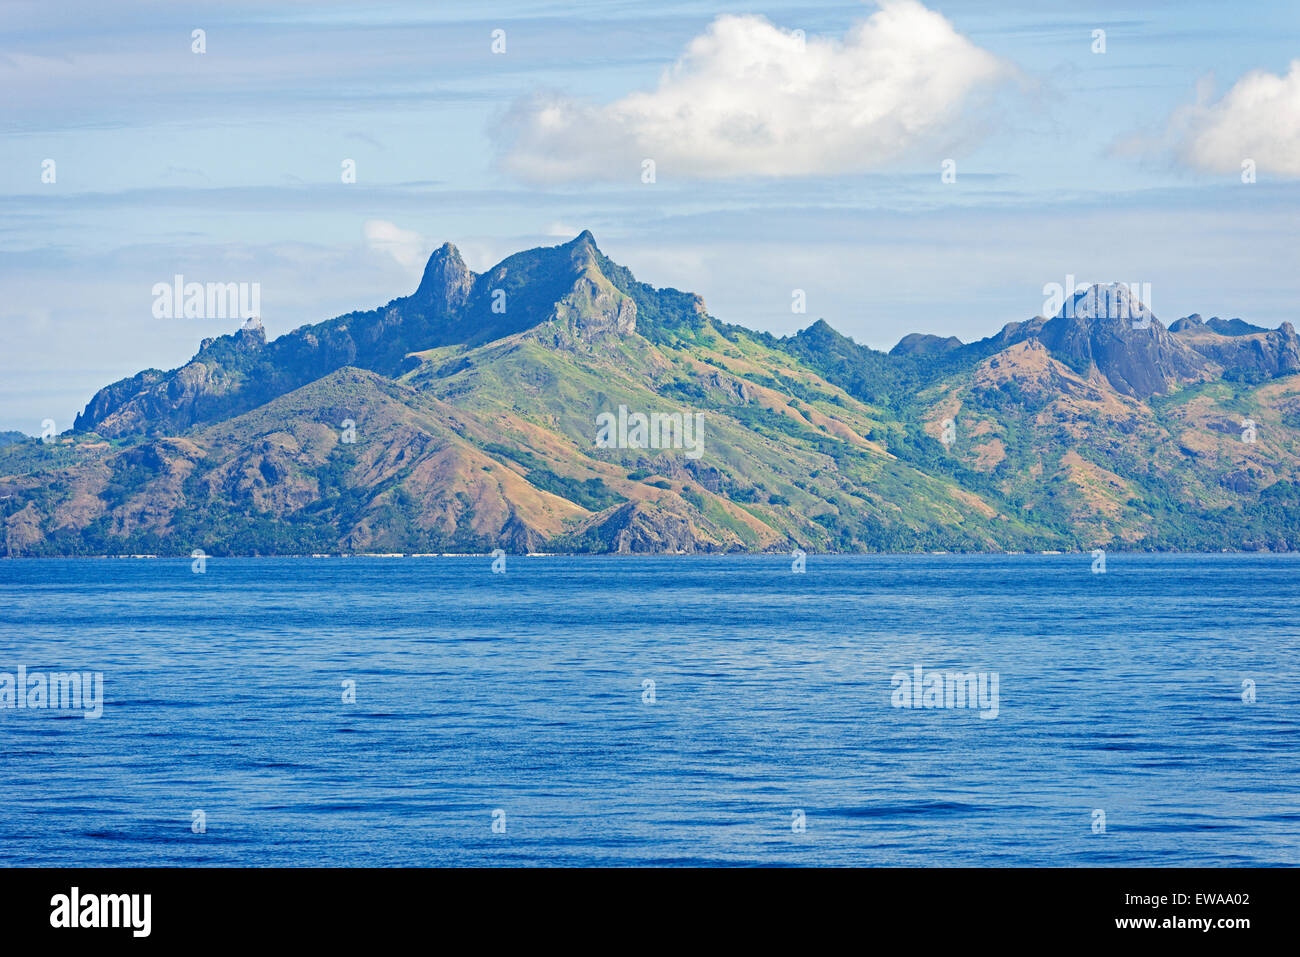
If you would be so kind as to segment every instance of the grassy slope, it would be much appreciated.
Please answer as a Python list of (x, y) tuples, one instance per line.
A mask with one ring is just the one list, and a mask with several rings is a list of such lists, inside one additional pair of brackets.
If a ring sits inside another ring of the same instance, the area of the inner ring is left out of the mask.
[[(683, 519), (697, 547), (710, 549), (959, 550), (1114, 547), (1299, 547), (1296, 483), (1300, 478), (1300, 375), (1255, 386), (1214, 381), (1141, 404), (1118, 394), (1097, 374), (1068, 368), (1034, 342), (935, 357), (888, 358), (859, 348), (820, 323), (787, 341), (715, 322), (694, 295), (653, 288), (576, 242), (507, 259), (483, 288), (507, 287), (522, 330), (494, 341), (429, 349), (397, 380), (347, 367), (231, 419), (170, 436), (105, 442), (91, 433), (48, 445), (25, 441), (0, 450), (0, 512), (7, 548), (22, 554), (154, 552), (271, 553), (329, 551), (421, 551), (603, 547), (592, 531), (632, 507)], [(595, 449), (595, 417), (622, 405), (635, 412), (703, 412), (705, 452), (697, 461), (678, 450)], [(637, 334), (609, 333), (630, 295), (637, 302)], [(947, 417), (957, 422), (957, 440), (949, 448), (937, 441)], [(1241, 419), (1255, 419), (1259, 441), (1240, 442)], [(347, 419), (357, 423), (354, 444), (340, 438)], [(547, 294), (529, 305), (526, 294), (545, 285)], [(489, 315), (487, 299), (466, 313)]]

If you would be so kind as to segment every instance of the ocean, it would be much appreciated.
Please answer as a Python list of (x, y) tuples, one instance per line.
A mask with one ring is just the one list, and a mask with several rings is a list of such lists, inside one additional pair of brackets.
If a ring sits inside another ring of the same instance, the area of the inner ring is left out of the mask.
[[(509, 557), (498, 575), (489, 557), (212, 559), (196, 574), (189, 559), (0, 560), (0, 673), (101, 672), (103, 714), (18, 704), (15, 686), (0, 711), (4, 796), (0, 804), (0, 864), (11, 865), (363, 866), (520, 865), (1272, 866), (1300, 864), (1300, 558), (1293, 555), (1110, 555), (1100, 575), (1089, 555), (808, 556), (803, 574), (785, 556)], [(938, 694), (927, 708), (913, 679), (978, 674), (984, 695)]]

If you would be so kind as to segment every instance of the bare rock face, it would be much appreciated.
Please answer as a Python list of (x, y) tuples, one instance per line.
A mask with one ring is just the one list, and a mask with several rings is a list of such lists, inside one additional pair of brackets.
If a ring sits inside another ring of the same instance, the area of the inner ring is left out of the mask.
[(1169, 330), (1174, 333), (1187, 333), (1193, 335), (1205, 331), (1227, 336), (1240, 336), (1268, 332), (1268, 329), (1248, 323), (1238, 317), (1226, 321), (1215, 316), (1206, 321), (1200, 314), (1193, 314), (1176, 321), (1169, 326)]
[(1236, 319), (1226, 321), (1215, 318), (1203, 323), (1198, 316), (1191, 316), (1180, 320), (1169, 328), (1189, 347), (1224, 369), (1225, 377), (1259, 380), (1287, 375), (1300, 371), (1300, 339), (1291, 323), (1285, 322), (1276, 330), (1267, 330)]
[(246, 370), (259, 366), (267, 349), (265, 330), (259, 320), (247, 322), (233, 334), (203, 340), (197, 353), (187, 364), (169, 373), (148, 370), (100, 389), (74, 421), (74, 432), (96, 431), (109, 439), (136, 434), (178, 433), (203, 418), (205, 414), (225, 411), (227, 396), (243, 387)]
[(1247, 493), (1256, 491), (1268, 484), (1271, 476), (1262, 469), (1251, 464), (1245, 467), (1231, 471), (1224, 475), (1220, 484), (1225, 488), (1237, 493)]
[(702, 384), (705, 388), (716, 391), (724, 396), (726, 400), (738, 405), (747, 404), (752, 398), (747, 384), (739, 378), (714, 370), (707, 374), (702, 380)]
[(507, 550), (513, 553), (522, 554), (540, 550), (545, 546), (546, 538), (536, 529), (523, 520), (518, 513), (512, 511), (509, 519), (503, 526), (499, 534), (499, 539)]
[[(100, 389), (91, 399), (84, 410), (78, 414), (74, 423), (74, 431), (82, 432), (94, 430), (126, 402), (147, 391), (167, 377), (168, 373), (155, 369), (149, 369)], [(110, 437), (115, 437), (114, 433), (109, 432)]]
[(592, 343), (611, 337), (629, 334), (635, 330), (637, 314), (635, 302), (598, 277), (583, 275), (575, 283), (572, 291), (556, 304), (554, 315), (547, 329), (539, 329), (539, 335), (554, 337), (556, 344), (573, 344), (577, 341)]
[(195, 359), (169, 376), (142, 383), (144, 387), (131, 394), (129, 380), (107, 387), (94, 397), (73, 428), (79, 430), (93, 430), (110, 439), (135, 434), (156, 434), (181, 431), (194, 421), (193, 410), (206, 398), (214, 398), (227, 392), (231, 383), (219, 365), (211, 365)]
[(1206, 359), (1164, 328), (1146, 306), (1137, 300), (1123, 284), (1095, 285), (1073, 297), (1053, 319), (1039, 317), (1024, 323), (1008, 324), (994, 340), (1002, 347), (1037, 337), (1052, 354), (1083, 375), (1094, 366), (1121, 394), (1140, 399), (1168, 392), (1176, 384), (1203, 380), (1208, 374)]
[(562, 309), (576, 298), (580, 302), (585, 301), (588, 307), (584, 314), (576, 318), (578, 329), (589, 336), (602, 334), (621, 335), (631, 334), (635, 329), (637, 313), (635, 301), (607, 284), (600, 285), (585, 276), (575, 285), (575, 292), (560, 304)]
[(415, 293), (368, 312), (352, 313), (293, 331), (268, 343), (260, 319), (230, 334), (204, 339), (190, 363), (169, 373), (151, 369), (100, 390), (74, 422), (74, 430), (116, 438), (144, 434), (175, 434), (191, 427), (245, 412), (349, 365), (392, 377), (412, 369), (411, 354), (450, 344), (480, 343), (527, 331), (552, 347), (587, 351), (600, 342), (632, 333), (637, 328), (638, 305), (602, 272), (603, 258), (587, 230), (569, 243), (515, 254), (480, 276), (468, 269), (456, 247), (447, 242), (431, 255)]
[(1178, 341), (1154, 319), (1148, 328), (1134, 328), (1128, 320), (1098, 318), (1086, 319), (1055, 319), (1044, 325), (1039, 337), (1050, 350), (1077, 368), (1092, 363), (1120, 393), (1137, 398), (1144, 398), (1168, 392), (1176, 384), (1199, 380), (1205, 376), (1206, 366), (1204, 358)]
[[(1056, 316), (1007, 324), (999, 334), (979, 344), (1002, 348), (1037, 338), (1057, 357), (1085, 376), (1093, 366), (1121, 393), (1137, 400), (1165, 393), (1178, 384), (1199, 382), (1222, 372), (1225, 378), (1259, 381), (1300, 372), (1300, 339), (1289, 322), (1272, 331), (1241, 320), (1204, 319), (1198, 314), (1184, 317), (1165, 328), (1144, 304), (1138, 301), (1124, 284), (1095, 285), (1075, 295)], [(907, 336), (895, 347), (894, 354), (948, 350), (940, 347), (938, 337), (920, 337)]]
[(11, 557), (22, 554), (24, 549), (42, 540), (45, 536), (42, 530), (41, 515), (34, 503), (28, 503), (23, 509), (7, 517), (3, 524), (3, 539), (0, 543), (6, 556)]
[(689, 554), (720, 551), (718, 544), (699, 534), (688, 516), (651, 502), (627, 502), (600, 515), (586, 530), (587, 534), (601, 544), (601, 550), (617, 554), (656, 554), (668, 553)]
[(432, 308), (440, 313), (447, 313), (459, 308), (465, 304), (474, 286), (475, 276), (467, 267), (456, 247), (448, 242), (433, 253), (426, 265), (419, 287), (411, 298), (416, 304)]
[(636, 302), (617, 288), (601, 271), (598, 260), (599, 253), (589, 232), (585, 232), (568, 245), (573, 266), (578, 271), (568, 290), (556, 300), (546, 322), (533, 327), (534, 337), (552, 347), (572, 351), (586, 349), (635, 332), (638, 314)]

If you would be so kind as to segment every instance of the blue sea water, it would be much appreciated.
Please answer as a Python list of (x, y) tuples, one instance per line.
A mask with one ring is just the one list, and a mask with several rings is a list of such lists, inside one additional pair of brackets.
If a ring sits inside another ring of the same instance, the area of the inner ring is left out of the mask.
[[(490, 558), (210, 559), (202, 575), (186, 560), (0, 560), (0, 672), (89, 670), (105, 675), (102, 718), (43, 709), (0, 709), (0, 863), (7, 865), (1211, 865), (1300, 864), (1300, 560), (1293, 556), (1109, 556), (1106, 574), (1092, 574), (1090, 556), (810, 556), (802, 575), (782, 556), (622, 558), (509, 557), (505, 574), (492, 574)], [(999, 714), (991, 721), (970, 710), (893, 708), (891, 675), (922, 668), (999, 673)], [(204, 811), (207, 832), (193, 833), (193, 811)], [(1245, 680), (1255, 682), (1255, 702), (1242, 701)], [(355, 682), (355, 703), (344, 702), (344, 682)]]

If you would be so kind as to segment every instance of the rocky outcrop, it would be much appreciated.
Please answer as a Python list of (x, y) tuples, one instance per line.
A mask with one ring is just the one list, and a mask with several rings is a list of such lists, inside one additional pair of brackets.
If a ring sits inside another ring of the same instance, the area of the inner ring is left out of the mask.
[[(1017, 343), (1038, 339), (1057, 357), (1085, 376), (1094, 367), (1121, 393), (1139, 399), (1168, 392), (1177, 385), (1200, 381), (1222, 374), (1226, 378), (1260, 381), (1300, 371), (1300, 339), (1289, 322), (1272, 331), (1237, 318), (1204, 320), (1198, 313), (1177, 320), (1167, 328), (1122, 284), (1096, 285), (1078, 293), (1051, 319), (1041, 316), (1022, 322), (1008, 323), (997, 335), (963, 348), (972, 352), (995, 352)], [(912, 335), (899, 342), (891, 354), (929, 354), (925, 350), (952, 351), (935, 345), (947, 340)]]
[(978, 345), (991, 344), (999, 349), (1036, 337), (1055, 356), (1083, 375), (1095, 367), (1119, 393), (1141, 399), (1168, 392), (1176, 385), (1208, 378), (1207, 360), (1170, 333), (1123, 284), (1094, 285), (1072, 297), (1052, 319), (1040, 317), (1025, 322), (1008, 324), (998, 335)]
[(1193, 314), (1176, 321), (1169, 326), (1170, 332), (1195, 334), (1197, 331), (1204, 330), (1226, 336), (1239, 336), (1267, 332), (1266, 328), (1249, 323), (1239, 318), (1224, 320), (1214, 316), (1207, 321), (1199, 314)]
[(199, 351), (189, 363), (169, 373), (148, 370), (101, 389), (74, 422), (73, 430), (77, 432), (95, 431), (110, 438), (144, 434), (175, 434), (206, 418), (214, 418), (258, 404), (276, 394), (267, 388), (273, 380), (261, 379), (243, 402), (231, 400), (232, 395), (240, 392), (248, 380), (248, 371), (258, 366), (266, 344), (264, 328), (259, 324), (242, 328), (232, 335), (203, 339)]
[(752, 397), (748, 385), (741, 379), (735, 376), (729, 375), (717, 370), (712, 370), (700, 381), (703, 387), (719, 394), (726, 402), (743, 405), (750, 402)]
[(1256, 381), (1291, 374), (1300, 370), (1300, 339), (1291, 323), (1284, 323), (1276, 330), (1267, 330), (1238, 319), (1225, 321), (1215, 318), (1202, 323), (1199, 316), (1189, 316), (1169, 328), (1178, 338), (1199, 354), (1222, 367), (1226, 378)]
[(557, 321), (570, 323), (575, 331), (584, 338), (589, 340), (597, 337), (626, 335), (635, 330), (636, 308), (634, 301), (607, 284), (584, 275), (575, 284), (573, 291), (557, 304), (555, 317)]
[(570, 291), (555, 304), (553, 313), (546, 325), (537, 327), (536, 334), (556, 347), (573, 349), (582, 344), (590, 345), (630, 334), (636, 329), (637, 308), (635, 301), (618, 290), (599, 271), (593, 259), (589, 259)]
[(691, 554), (726, 550), (722, 543), (699, 531), (689, 516), (655, 503), (645, 502), (628, 502), (598, 515), (580, 531), (582, 538), (593, 546), (591, 550), (619, 554)]
[(443, 315), (464, 306), (474, 286), (475, 276), (466, 266), (457, 248), (449, 242), (444, 244), (432, 254), (426, 266), (419, 286), (411, 298), (412, 304)]
[[(157, 369), (148, 369), (100, 389), (91, 399), (83, 411), (76, 417), (73, 428), (77, 433), (95, 430), (126, 404), (147, 392), (169, 374)], [(114, 437), (118, 431), (114, 428), (105, 433)]]
[(1222, 486), (1236, 493), (1250, 493), (1258, 490), (1269, 483), (1269, 476), (1265, 471), (1253, 465), (1234, 470), (1225, 474), (1221, 480)]
[(1201, 380), (1206, 377), (1206, 364), (1202, 357), (1172, 337), (1170, 333), (1154, 320), (1148, 328), (1135, 328), (1127, 319), (1077, 318), (1057, 318), (1045, 323), (1038, 336), (1048, 349), (1076, 369), (1085, 369), (1090, 365), (1095, 366), (1121, 394), (1141, 399), (1168, 392), (1177, 384)]
[(571, 347), (634, 332), (637, 319), (637, 303), (614, 286), (599, 268), (603, 259), (590, 233), (585, 231), (568, 244), (523, 252), (507, 258), (482, 276), (469, 271), (455, 246), (447, 242), (431, 255), (416, 293), (369, 312), (354, 313), (295, 330), (269, 343), (259, 320), (229, 335), (204, 339), (196, 356), (184, 366), (169, 373), (150, 369), (100, 390), (74, 422), (74, 432), (97, 432), (107, 437), (172, 433), (241, 413), (349, 365), (394, 377), (415, 367), (409, 354), (451, 344), (478, 344), (544, 325), (554, 345)]

